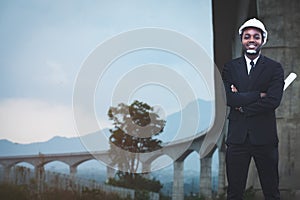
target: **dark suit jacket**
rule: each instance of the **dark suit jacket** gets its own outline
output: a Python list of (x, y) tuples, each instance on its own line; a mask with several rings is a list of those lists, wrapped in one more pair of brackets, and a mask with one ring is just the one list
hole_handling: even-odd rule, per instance
[[(227, 144), (243, 144), (245, 141), (248, 134), (251, 143), (257, 145), (278, 144), (275, 110), (279, 105), (282, 98), (284, 82), (284, 73), (281, 64), (267, 57), (261, 55), (249, 76), (247, 72), (246, 62), (244, 56), (233, 60), (225, 64), (222, 73), (227, 99), (227, 105), (231, 108), (228, 117), (229, 121), (228, 128), (228, 133), (226, 141)], [(232, 84), (238, 89), (238, 93), (233, 93), (230, 88)], [(260, 96), (260, 92), (265, 92), (268, 96), (261, 98)], [(244, 112), (240, 112), (235, 108), (242, 107)]]

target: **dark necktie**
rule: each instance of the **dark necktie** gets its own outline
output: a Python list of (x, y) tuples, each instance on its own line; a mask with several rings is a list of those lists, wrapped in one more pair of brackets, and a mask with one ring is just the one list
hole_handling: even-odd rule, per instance
[(251, 70), (250, 68), (249, 74), (250, 74), (254, 67), (254, 63), (252, 59), (251, 61), (250, 63), (251, 67)]

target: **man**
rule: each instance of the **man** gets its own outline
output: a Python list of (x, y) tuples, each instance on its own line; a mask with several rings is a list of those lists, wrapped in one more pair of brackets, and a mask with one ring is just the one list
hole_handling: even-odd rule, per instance
[(261, 47), (267, 42), (267, 32), (263, 23), (254, 18), (247, 21), (240, 27), (239, 32), (241, 39), (243, 53), (242, 57), (233, 60), (225, 64), (222, 75), (226, 92), (227, 103), (230, 108), (228, 129), (228, 133), (226, 141), (227, 148), (226, 153), (226, 166), (228, 183), (227, 200), (242, 200), (246, 184), (250, 160), (253, 158), (257, 169), (264, 196), (266, 200), (280, 199), (280, 195), (278, 187), (279, 182), (278, 171), (278, 143), (275, 110), (280, 104), (282, 97), (284, 82), (284, 73), (281, 64), (265, 56), (261, 55)]

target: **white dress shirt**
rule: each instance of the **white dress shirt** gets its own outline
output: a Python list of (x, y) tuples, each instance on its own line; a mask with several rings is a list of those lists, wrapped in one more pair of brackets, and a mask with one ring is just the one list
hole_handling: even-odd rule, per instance
[[(251, 58), (250, 60), (245, 54), (245, 56), (247, 67), (247, 71), (249, 75), (251, 68), (252, 67), (250, 63), (251, 62)], [(253, 66), (255, 66), (257, 61), (258, 60), (260, 56), (259, 56), (253, 60), (254, 64)]]

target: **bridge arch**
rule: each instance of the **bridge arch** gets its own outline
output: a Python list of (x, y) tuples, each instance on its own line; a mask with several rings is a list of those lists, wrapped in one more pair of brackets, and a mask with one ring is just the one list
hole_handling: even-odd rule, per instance
[(44, 166), (44, 170), (54, 172), (66, 174), (69, 174), (70, 172), (70, 166), (65, 162), (58, 160), (54, 160), (44, 163), (43, 168)]
[[(93, 179), (100, 182), (104, 182), (108, 179), (108, 175), (107, 168), (104, 164), (96, 159), (91, 159), (83, 162), (78, 165), (77, 166), (76, 177), (88, 179)], [(113, 173), (112, 177), (114, 175)]]
[(24, 167), (31, 170), (34, 170), (35, 166), (32, 164), (28, 162), (25, 162), (21, 161), (23, 162), (19, 162), (12, 166), (10, 167), (15, 167), (13, 166), (20, 167)]
[(92, 157), (91, 158), (81, 159), (83, 160), (78, 160), (74, 162), (75, 161), (71, 162), (68, 162), (69, 165), (73, 167), (77, 167), (76, 168), (80, 165), (86, 162), (93, 160), (98, 160), (96, 158)]

